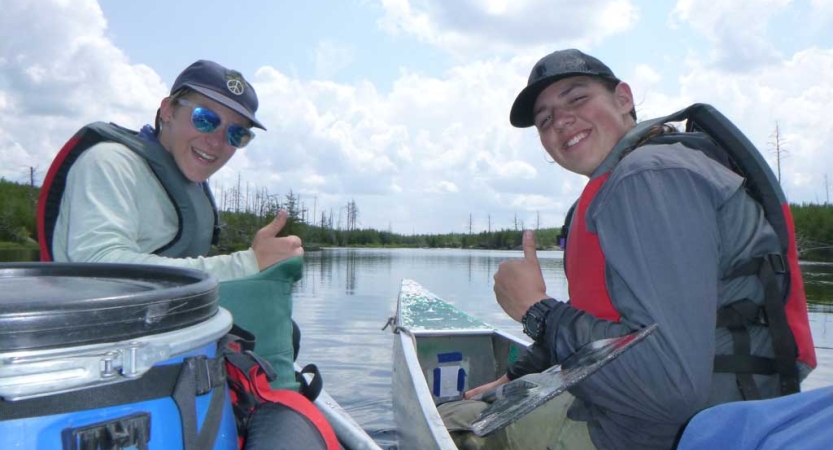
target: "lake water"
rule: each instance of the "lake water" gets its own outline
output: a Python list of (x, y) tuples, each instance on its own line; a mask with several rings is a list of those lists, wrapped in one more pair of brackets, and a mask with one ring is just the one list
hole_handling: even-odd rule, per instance
[[(522, 252), (440, 249), (326, 249), (320, 252), (308, 252), (305, 257), (305, 277), (295, 285), (294, 315), (303, 332), (300, 363), (315, 362), (322, 372), (326, 389), (382, 446), (395, 449), (396, 437), (391, 405), (392, 337), (390, 329), (380, 330), (393, 314), (401, 280), (410, 278), (464, 311), (512, 334), (523, 336), (520, 325), (508, 318), (494, 300), (491, 278), (502, 260), (522, 257)], [(819, 367), (803, 384), (804, 390), (833, 384), (833, 315), (833, 264), (802, 264), (811, 306), (811, 323), (819, 356)], [(550, 296), (562, 299), (568, 298), (560, 251), (538, 252)]]
[[(391, 370), (393, 337), (390, 330), (380, 330), (395, 311), (395, 304), (402, 279), (412, 279), (469, 314), (517, 336), (523, 336), (520, 325), (508, 318), (493, 299), (492, 276), (504, 259), (522, 257), (522, 252), (442, 249), (326, 249), (319, 252), (308, 252), (305, 257), (304, 278), (296, 284), (294, 292), (294, 316), (303, 333), (299, 362), (303, 364), (314, 362), (322, 372), (326, 389), (384, 448), (396, 448), (396, 434), (391, 405)], [(833, 264), (802, 263), (802, 268), (811, 311), (811, 323), (820, 365), (802, 385), (805, 390), (833, 384)], [(561, 251), (543, 251), (538, 253), (550, 295), (560, 299), (568, 298)], [(37, 252), (13, 253), (0, 249), (0, 261), (31, 260), (37, 257)]]

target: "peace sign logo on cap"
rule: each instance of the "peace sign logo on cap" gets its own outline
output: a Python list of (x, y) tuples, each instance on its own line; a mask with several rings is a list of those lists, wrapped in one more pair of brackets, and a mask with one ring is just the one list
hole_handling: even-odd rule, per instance
[(234, 94), (239, 96), (243, 94), (245, 89), (245, 82), (241, 76), (236, 74), (231, 74), (226, 76), (227, 80), (226, 84), (229, 91)]

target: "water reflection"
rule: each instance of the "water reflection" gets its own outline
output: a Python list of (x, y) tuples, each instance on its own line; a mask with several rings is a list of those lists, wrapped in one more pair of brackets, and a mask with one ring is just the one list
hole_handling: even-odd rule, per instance
[[(327, 389), (382, 445), (395, 446), (391, 405), (391, 381), (392, 339), (389, 331), (379, 331), (393, 313), (401, 279), (412, 279), (464, 311), (512, 334), (522, 336), (520, 325), (507, 317), (494, 300), (493, 275), (502, 260), (524, 256), (521, 251), (503, 251), (436, 249), (326, 249), (320, 252), (310, 252), (305, 255), (305, 277), (296, 285), (294, 314), (304, 333), (300, 361), (317, 363), (322, 371)], [(801, 263), (810, 306), (812, 331), (819, 350), (819, 367), (802, 386), (807, 389), (833, 384), (833, 350), (833, 336), (827, 330), (833, 328), (833, 264)], [(539, 255), (549, 295), (567, 300), (567, 285), (563, 270), (562, 251), (541, 251)]]
[(4, 262), (39, 261), (39, 250), (35, 249), (4, 248), (0, 248), (0, 262)]
[[(803, 280), (808, 301), (817, 305), (822, 304), (829, 306), (833, 305), (833, 264), (829, 263), (802, 263), (801, 266)], [(830, 312), (829, 308), (826, 312)]]

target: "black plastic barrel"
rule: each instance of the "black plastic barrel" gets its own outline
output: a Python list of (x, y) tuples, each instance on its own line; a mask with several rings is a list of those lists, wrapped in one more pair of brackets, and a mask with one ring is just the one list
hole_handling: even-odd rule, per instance
[(14, 351), (76, 346), (119, 341), (180, 329), (206, 321), (218, 312), (218, 284), (215, 278), (200, 271), (173, 267), (140, 265), (85, 263), (0, 263), (0, 353)]

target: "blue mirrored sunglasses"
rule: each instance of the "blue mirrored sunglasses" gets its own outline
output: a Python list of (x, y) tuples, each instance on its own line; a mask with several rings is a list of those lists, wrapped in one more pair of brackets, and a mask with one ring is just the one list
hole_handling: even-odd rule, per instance
[[(193, 108), (191, 116), (191, 120), (194, 127), (199, 131), (205, 133), (211, 133), (221, 126), (222, 120), (218, 114), (207, 108), (199, 106), (185, 99), (176, 99), (179, 104)], [(254, 132), (247, 128), (236, 124), (230, 124), (226, 129), (226, 138), (229, 144), (236, 148), (244, 148), (255, 136)]]

